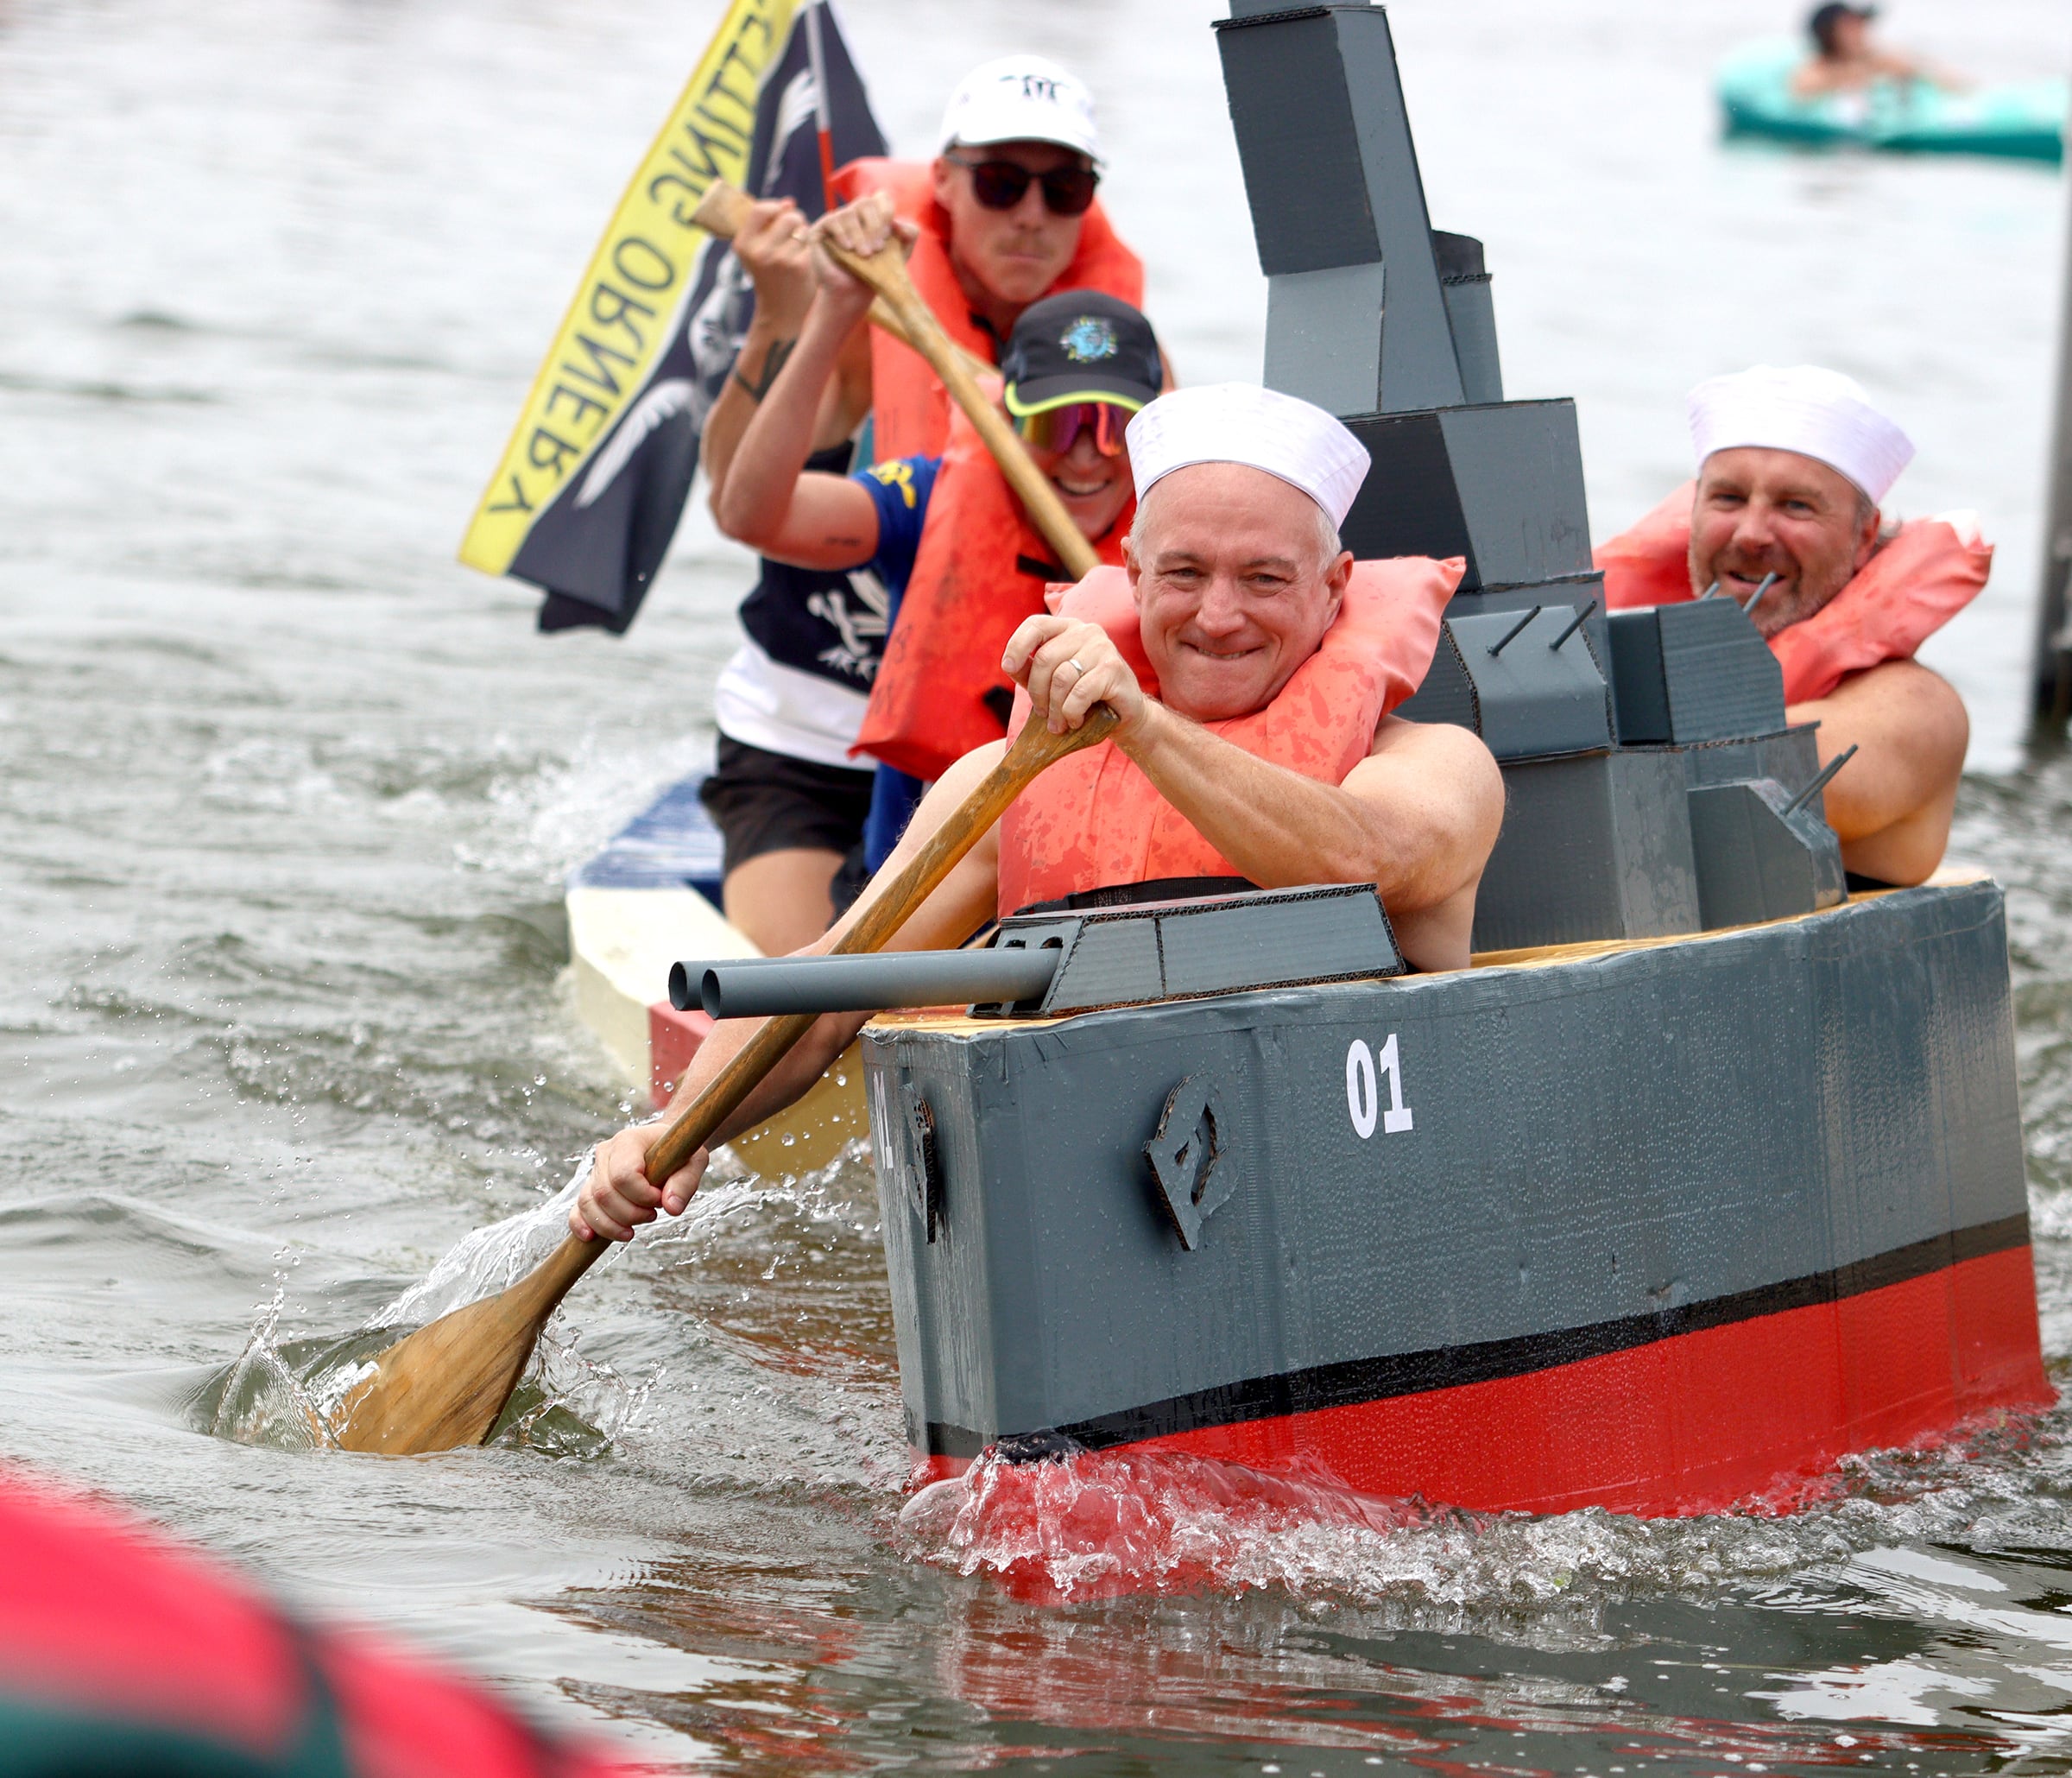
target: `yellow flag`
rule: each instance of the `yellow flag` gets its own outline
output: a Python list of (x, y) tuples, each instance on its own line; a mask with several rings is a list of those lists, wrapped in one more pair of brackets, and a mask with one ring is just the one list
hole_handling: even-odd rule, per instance
[[(786, 44), (795, 0), (735, 0), (623, 195), (571, 304), (460, 547), (461, 560), (492, 574), (515, 573), (617, 611), (633, 579), (643, 585), (654, 562), (597, 560), (553, 535), (558, 524), (606, 500), (626, 461), (653, 431), (685, 411), (695, 399), (692, 383), (681, 376), (657, 376), (673, 345), (679, 346), (693, 292), (710, 291), (717, 250), (690, 218), (714, 179), (744, 186), (764, 73)], [(672, 510), (661, 532), (663, 546), (677, 516)]]

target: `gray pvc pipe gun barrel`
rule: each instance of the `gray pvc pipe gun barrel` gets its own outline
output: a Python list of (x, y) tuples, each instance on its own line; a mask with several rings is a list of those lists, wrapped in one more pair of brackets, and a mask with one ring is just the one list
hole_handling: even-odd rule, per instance
[(1045, 992), (1063, 952), (1054, 946), (1039, 949), (996, 948), (773, 959), (677, 962), (672, 968), (669, 987), (672, 1004), (679, 1010), (700, 1009), (714, 1019), (1033, 1001)]

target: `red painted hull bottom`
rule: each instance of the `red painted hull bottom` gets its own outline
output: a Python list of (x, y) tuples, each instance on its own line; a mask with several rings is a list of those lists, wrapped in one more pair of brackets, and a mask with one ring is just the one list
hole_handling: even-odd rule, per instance
[[(1363, 1495), (1422, 1499), (1474, 1509), (1558, 1513), (1592, 1505), (1646, 1516), (1698, 1514), (1758, 1503), (1786, 1511), (1810, 1497), (1804, 1484), (1851, 1452), (1914, 1445), (1996, 1410), (2041, 1410), (2056, 1399), (2042, 1366), (2031, 1249), (2020, 1244), (1874, 1290), (1690, 1332), (1525, 1375), (1157, 1437), (1121, 1447), (1135, 1453), (1165, 1451), (1336, 1484)], [(970, 1459), (917, 1457), (915, 1484), (960, 1474)]]

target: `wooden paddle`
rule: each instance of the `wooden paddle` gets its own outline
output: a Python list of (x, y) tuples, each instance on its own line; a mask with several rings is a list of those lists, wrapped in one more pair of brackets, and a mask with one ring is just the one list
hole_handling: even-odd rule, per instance
[[(543, 1326), (573, 1284), (616, 1243), (571, 1235), (533, 1273), (497, 1295), (458, 1309), (401, 1339), (375, 1359), (376, 1372), (349, 1392), (334, 1419), (333, 1436), (344, 1450), (413, 1455), (483, 1443), (522, 1375)], [(999, 764), (945, 821), (903, 870), (888, 883), (875, 886), (855, 925), (833, 948), (843, 954), (878, 950), (900, 929), (1029, 782), (1054, 762), (1105, 737), (1115, 726), (1113, 712), (1097, 706), (1080, 729), (1057, 736), (1033, 721), (1026, 724)], [(650, 1150), (646, 1167), (650, 1179), (666, 1180), (686, 1162), (813, 1024), (813, 1015), (771, 1018), (675, 1120)]]
[[(692, 223), (719, 240), (733, 240), (745, 224), (754, 200), (724, 180), (714, 180), (693, 213)], [(869, 318), (873, 325), (910, 348), (919, 350), (898, 315), (882, 298), (875, 300)], [(947, 344), (973, 377), (995, 374), (995, 367), (952, 341)]]
[[(1081, 579), (1100, 564), (1098, 556), (1064, 507), (1050, 481), (1036, 468), (1018, 435), (979, 386), (976, 376), (994, 373), (951, 341), (907, 275), (902, 246), (895, 237), (873, 256), (852, 255), (816, 229), (819, 244), (843, 267), (876, 292), (870, 319), (922, 355), (976, 430), (1033, 522), (1072, 579)], [(703, 199), (692, 221), (718, 237), (731, 239), (750, 200), (732, 187), (716, 181)]]

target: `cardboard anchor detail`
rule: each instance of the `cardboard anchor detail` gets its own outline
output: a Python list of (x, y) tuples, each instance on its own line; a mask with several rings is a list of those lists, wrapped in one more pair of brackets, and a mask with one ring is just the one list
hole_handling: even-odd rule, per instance
[(1426, 687), (1403, 713), (1475, 728), (1503, 766), (1509, 812), (1477, 908), (1475, 968), (1406, 977), (1371, 889), (1288, 892), (1010, 921), (995, 940), (1064, 952), (1039, 1003), (881, 1016), (862, 1039), (909, 1443), (940, 1472), (995, 1445), (1030, 1453), (1149, 1445), (1473, 1508), (1692, 1512), (1791, 1488), (1849, 1451), (1907, 1442), (1985, 1412), (2046, 1406), (2028, 1234), (2002, 895), (1988, 879), (1951, 870), (1921, 888), (1849, 898), (1817, 795), (1812, 731), (1787, 727), (1776, 662), (1731, 600), (1604, 617), (1591, 569), (1573, 404), (1503, 402), (1490, 286), (1479, 243), (1431, 230), (1383, 10), (1238, 0), (1217, 36), (1270, 301), (1264, 380), (1338, 413), (1375, 459), (1343, 533), (1357, 554), (1465, 554), (1469, 565)]

